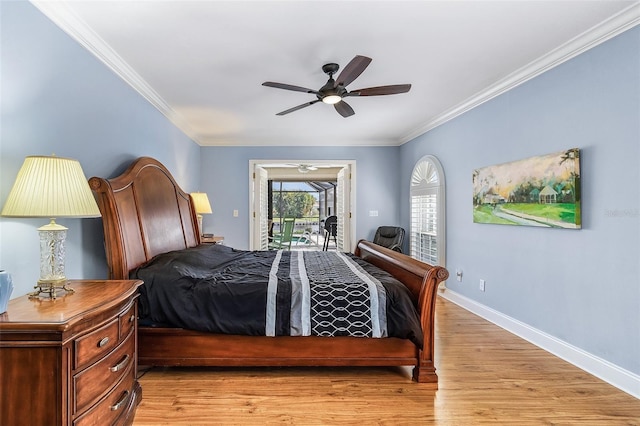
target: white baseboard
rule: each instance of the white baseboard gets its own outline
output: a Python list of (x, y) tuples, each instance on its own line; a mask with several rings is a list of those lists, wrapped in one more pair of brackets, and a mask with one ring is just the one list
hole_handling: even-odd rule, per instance
[(446, 288), (438, 294), (448, 300), (541, 348), (635, 397), (640, 399), (640, 376), (603, 359), (593, 355), (581, 349), (490, 308), (449, 289)]

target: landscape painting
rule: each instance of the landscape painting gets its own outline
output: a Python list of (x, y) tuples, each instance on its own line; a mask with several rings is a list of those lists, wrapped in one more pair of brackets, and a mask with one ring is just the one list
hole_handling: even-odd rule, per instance
[(581, 229), (580, 186), (580, 172), (579, 149), (574, 148), (565, 151), (477, 169), (473, 173), (473, 217), (475, 223), (483, 223), (576, 229)]

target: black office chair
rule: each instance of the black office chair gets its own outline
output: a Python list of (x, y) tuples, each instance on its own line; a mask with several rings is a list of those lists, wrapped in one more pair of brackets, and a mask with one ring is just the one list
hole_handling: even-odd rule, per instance
[(330, 240), (332, 236), (337, 248), (337, 216), (330, 216), (325, 219), (324, 228), (325, 234), (325, 238), (323, 247), (323, 251), (327, 251)]
[(373, 239), (373, 243), (383, 246), (398, 252), (402, 253), (402, 246), (405, 234), (405, 230), (401, 227), (389, 226), (380, 226), (377, 230)]

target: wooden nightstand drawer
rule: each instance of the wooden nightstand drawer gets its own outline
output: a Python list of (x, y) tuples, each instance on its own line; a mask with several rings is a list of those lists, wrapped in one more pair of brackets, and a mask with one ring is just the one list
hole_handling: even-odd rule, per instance
[(73, 377), (73, 388), (75, 400), (74, 414), (81, 412), (99, 399), (119, 381), (128, 370), (132, 363), (134, 363), (135, 337), (132, 331), (126, 340), (105, 358), (81, 372)]
[(133, 365), (129, 365), (128, 369), (126, 369), (126, 375), (116, 387), (110, 392), (92, 408), (73, 422), (73, 426), (79, 426), (112, 425), (125, 411), (134, 397), (132, 390), (134, 388), (135, 372)]
[(80, 338), (75, 341), (75, 368), (80, 369), (85, 365), (94, 360), (103, 356), (114, 348), (119, 343), (119, 320), (116, 318), (103, 326)]
[(124, 313), (120, 315), (120, 338), (122, 339), (129, 334), (129, 333), (134, 327), (137, 319), (136, 304), (132, 304), (130, 308)]

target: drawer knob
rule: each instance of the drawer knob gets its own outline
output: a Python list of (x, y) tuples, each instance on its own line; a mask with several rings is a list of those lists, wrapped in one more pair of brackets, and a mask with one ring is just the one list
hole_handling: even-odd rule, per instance
[(109, 337), (105, 337), (99, 341), (97, 346), (100, 347), (100, 348), (106, 346), (109, 341)]
[(118, 410), (127, 402), (129, 394), (129, 391), (124, 391), (122, 396), (118, 402), (110, 407), (111, 411), (116, 411)]
[(124, 358), (117, 364), (111, 367), (110, 366), (110, 371), (113, 372), (117, 372), (123, 369), (128, 363), (129, 359), (130, 359), (129, 354), (125, 354)]
[(131, 323), (133, 323), (135, 320), (135, 315), (131, 315), (129, 321)]

